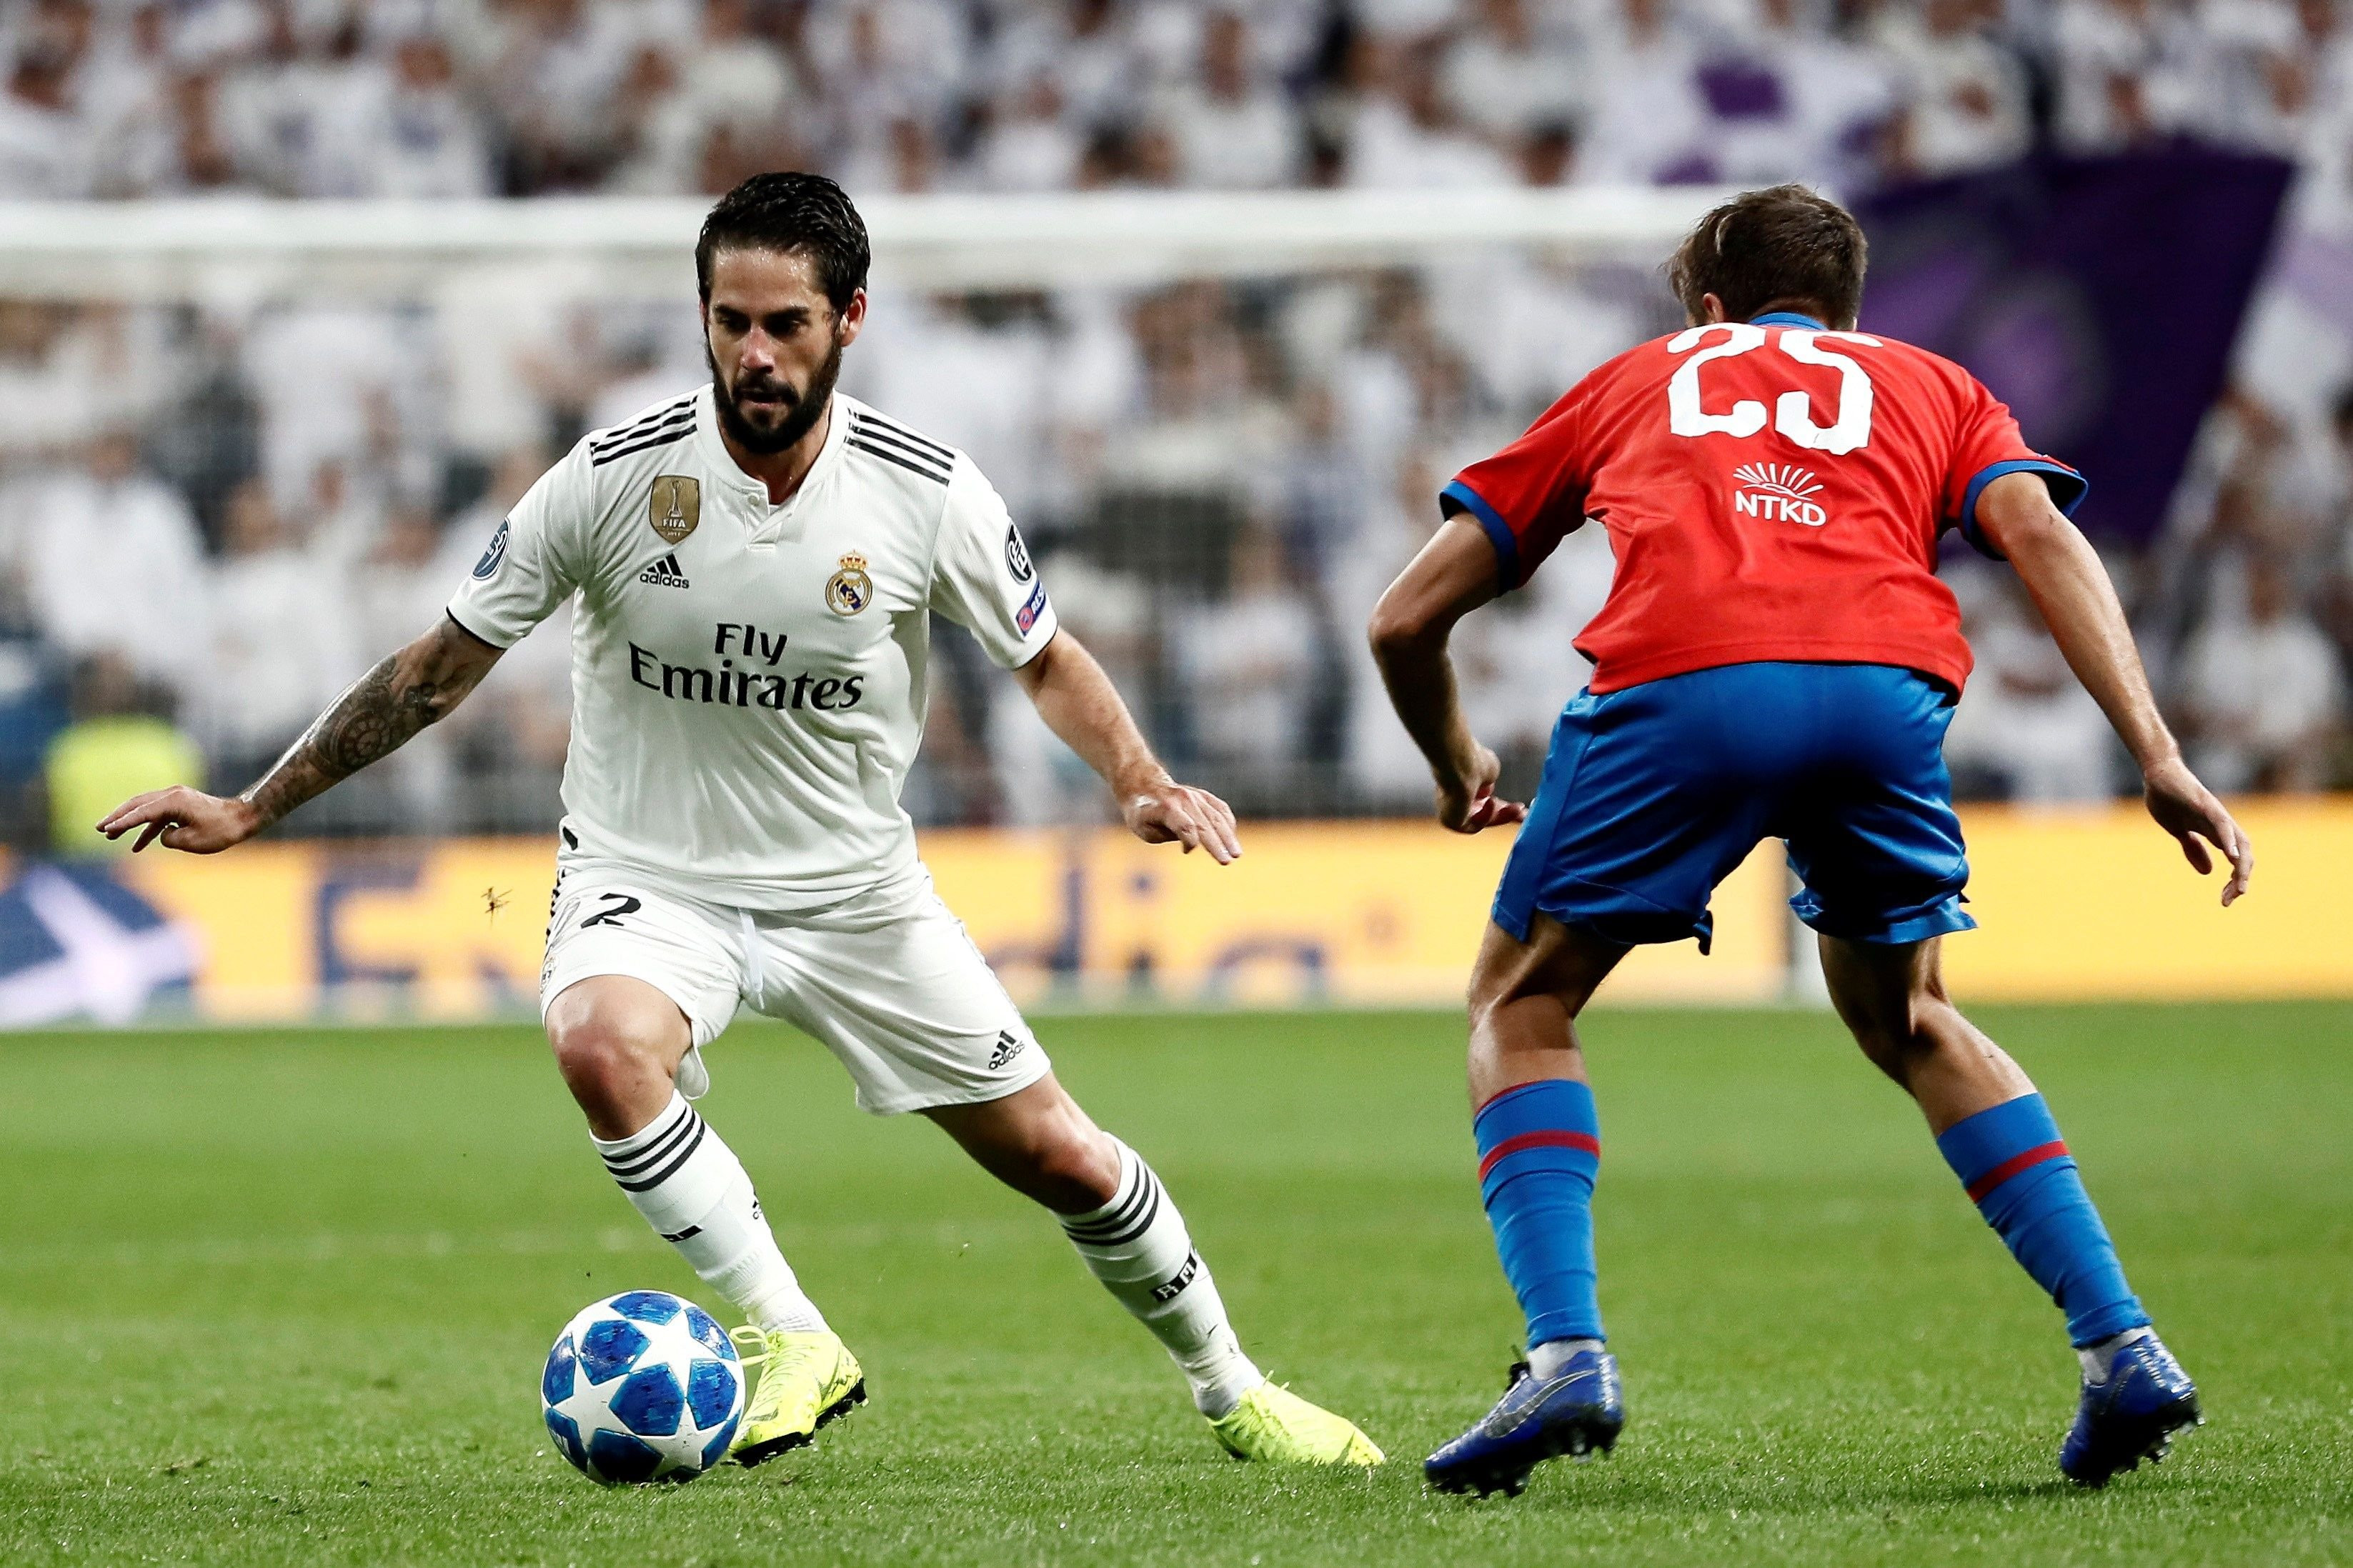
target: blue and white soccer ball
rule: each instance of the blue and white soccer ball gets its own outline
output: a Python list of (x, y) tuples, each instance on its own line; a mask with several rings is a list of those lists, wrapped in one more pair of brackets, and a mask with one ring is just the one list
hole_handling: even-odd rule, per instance
[(698, 1306), (668, 1292), (636, 1289), (587, 1306), (566, 1325), (546, 1361), (542, 1384), (543, 1420), (564, 1455), (587, 1477), (604, 1485), (690, 1481), (724, 1458), (742, 1416), (745, 1394), (742, 1363), (726, 1331)]

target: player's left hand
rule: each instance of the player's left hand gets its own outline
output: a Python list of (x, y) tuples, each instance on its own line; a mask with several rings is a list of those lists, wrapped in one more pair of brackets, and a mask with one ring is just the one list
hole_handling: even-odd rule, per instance
[(2145, 774), (2145, 801), (2151, 816), (2179, 842), (2188, 861), (2202, 877), (2214, 868), (2210, 845), (2228, 861), (2232, 872), (2221, 894), (2221, 903), (2227, 908), (2248, 890), (2254, 865), (2251, 840), (2224, 806), (2182, 762), (2176, 758), (2151, 768)]
[(1241, 855), (1234, 814), (1225, 802), (1205, 790), (1171, 782), (1128, 796), (1122, 802), (1123, 816), (1130, 830), (1146, 843), (1178, 842), (1186, 854), (1201, 848), (1220, 865), (1229, 864)]

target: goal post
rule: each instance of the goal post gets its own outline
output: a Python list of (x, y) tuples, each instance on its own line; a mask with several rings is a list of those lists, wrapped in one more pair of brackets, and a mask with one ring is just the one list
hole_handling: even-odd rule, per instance
[[(1010, 289), (1144, 283), (1182, 277), (1237, 278), (1429, 261), (1468, 247), (1529, 248), (1566, 260), (1657, 258), (1725, 192), (1714, 187), (1592, 187), (1549, 189), (881, 195), (860, 199), (881, 280), (919, 289)], [(468, 265), (543, 261), (588, 268), (605, 289), (638, 295), (676, 289), (709, 201), (700, 198), (552, 197), (523, 200), (343, 202), (237, 198), (120, 203), (0, 203), (0, 291), (17, 298), (168, 300), (231, 278), (249, 291), (303, 283), (382, 297), (414, 292)]]

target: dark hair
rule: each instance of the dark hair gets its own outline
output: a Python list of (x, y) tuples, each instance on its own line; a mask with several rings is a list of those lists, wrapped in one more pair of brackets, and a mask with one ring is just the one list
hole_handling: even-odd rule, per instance
[(820, 285), (837, 312), (846, 309), (854, 294), (866, 285), (871, 249), (864, 223), (843, 188), (826, 176), (800, 172), (771, 172), (752, 176), (725, 194), (705, 218), (695, 250), (699, 293), (707, 303), (711, 291), (712, 256), (721, 249), (754, 249), (778, 252), (805, 251), (811, 257)]
[(1800, 185), (1791, 184), (1745, 193), (1708, 213), (1684, 240), (1668, 265), (1669, 282), (1693, 321), (1704, 319), (1703, 296), (1716, 294), (1729, 320), (1748, 321), (1775, 305), (1812, 305), (1832, 329), (1852, 329), (1857, 318), (1866, 267), (1867, 244), (1859, 224), (1843, 206)]

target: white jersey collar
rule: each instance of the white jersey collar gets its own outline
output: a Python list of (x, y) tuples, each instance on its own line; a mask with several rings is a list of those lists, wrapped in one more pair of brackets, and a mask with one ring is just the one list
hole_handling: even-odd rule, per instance
[(800, 503), (839, 462), (849, 423), (849, 405), (839, 390), (831, 395), (828, 433), (818, 455), (795, 493), (780, 507), (771, 509), (765, 482), (743, 470), (728, 449), (720, 433), (715, 408), (716, 386), (707, 384), (699, 391), (695, 406), (694, 438), (700, 457), (713, 475), (740, 490), (762, 513), (772, 511), (778, 520), (796, 512)]

